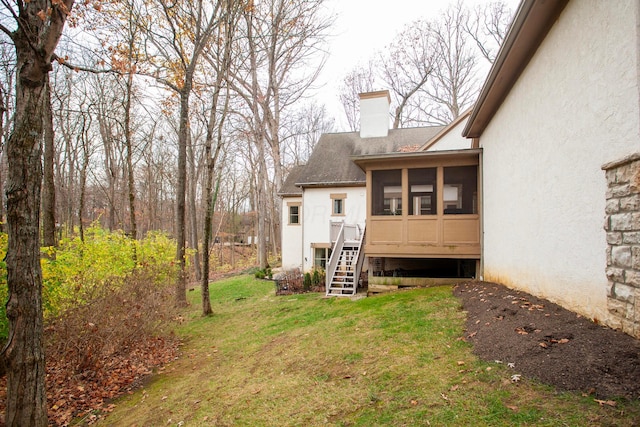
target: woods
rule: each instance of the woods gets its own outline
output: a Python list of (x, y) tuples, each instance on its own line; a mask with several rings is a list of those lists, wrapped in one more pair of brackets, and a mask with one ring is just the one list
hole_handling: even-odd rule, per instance
[(407, 25), (399, 32), (391, 43), (378, 51), (372, 58), (347, 72), (343, 79), (340, 92), (340, 100), (350, 128), (356, 131), (359, 121), (358, 94), (381, 87), (389, 90), (392, 98), (392, 118), (393, 128), (433, 125), (447, 125), (472, 105), (476, 98), (489, 66), (493, 61), (510, 24), (511, 12), (503, 2), (493, 2), (473, 7), (460, 1), (451, 4), (434, 18), (417, 20)]
[[(146, 1), (0, 0), (0, 141), (0, 187), (7, 198), (0, 206), (0, 225), (7, 233), (7, 338), (0, 357), (8, 378), (6, 425), (48, 425), (45, 389), (44, 326), (52, 313), (43, 307), (42, 259), (55, 260), (61, 242), (77, 239), (82, 243), (98, 229), (124, 234), (130, 244), (123, 250), (131, 263), (130, 273), (148, 268), (139, 243), (158, 231), (175, 239), (173, 306), (185, 306), (188, 281), (195, 279), (202, 285), (202, 315), (210, 315), (209, 283), (213, 260), (235, 264), (236, 245), (255, 245), (255, 265), (263, 269), (277, 260), (280, 244), (278, 191), (291, 167), (305, 162), (320, 134), (336, 130), (334, 119), (321, 104), (309, 99), (327, 55), (334, 16), (324, 0), (250, 0)], [(383, 84), (392, 90), (395, 104), (392, 118), (395, 127), (427, 123), (445, 123), (470, 105), (475, 95), (475, 60), (495, 58), (493, 43), (502, 39), (507, 13), (497, 7), (473, 14), (458, 4), (436, 22), (421, 21), (407, 28), (374, 62), (346, 77), (342, 100), (350, 127), (357, 127), (357, 94)], [(214, 247), (221, 252), (227, 244), (229, 259), (212, 257)]]

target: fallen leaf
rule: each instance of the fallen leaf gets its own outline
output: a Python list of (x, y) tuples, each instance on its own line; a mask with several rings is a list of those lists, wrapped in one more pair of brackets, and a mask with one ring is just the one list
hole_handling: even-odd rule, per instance
[(457, 364), (459, 366), (461, 366), (465, 364), (465, 362), (463, 361), (458, 361)]
[(546, 342), (541, 342), (540, 341), (539, 346), (544, 348), (548, 348), (548, 344), (544, 343)]
[(603, 405), (614, 407), (617, 405), (617, 402), (616, 402), (612, 400), (604, 400), (594, 399), (594, 401), (598, 403), (602, 406)]

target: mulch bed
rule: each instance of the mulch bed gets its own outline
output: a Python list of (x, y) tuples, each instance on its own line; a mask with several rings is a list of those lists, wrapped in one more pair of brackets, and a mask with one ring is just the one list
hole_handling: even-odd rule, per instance
[(563, 390), (587, 393), (599, 398), (623, 397), (629, 399), (640, 399), (640, 340), (618, 331), (602, 326), (546, 300), (493, 283), (481, 282), (471, 282), (455, 286), (454, 293), (462, 302), (463, 309), (468, 313), (464, 338), (473, 345), (473, 351), (483, 360), (514, 364), (514, 372)]

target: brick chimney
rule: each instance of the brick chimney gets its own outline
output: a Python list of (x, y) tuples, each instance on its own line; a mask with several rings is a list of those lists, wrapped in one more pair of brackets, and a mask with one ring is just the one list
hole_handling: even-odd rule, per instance
[(390, 103), (390, 95), (388, 90), (364, 93), (359, 94), (360, 102), (360, 138), (382, 137), (386, 137), (388, 134), (390, 119), (389, 115)]

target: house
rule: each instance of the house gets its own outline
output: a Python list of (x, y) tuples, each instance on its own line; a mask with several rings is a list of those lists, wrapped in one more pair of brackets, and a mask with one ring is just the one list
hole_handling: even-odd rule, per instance
[[(361, 133), (323, 135), (308, 164), (291, 174), (282, 193), (288, 219), (282, 223), (300, 224), (296, 230), (284, 226), (283, 235), (291, 238), (291, 246), (282, 257), (306, 270), (315, 265), (328, 268), (327, 293), (350, 294), (353, 283), (341, 276), (358, 275), (360, 263), (368, 273), (370, 288), (410, 282), (415, 278), (474, 277), (497, 282), (547, 299), (594, 320), (640, 338), (640, 48), (640, 2), (629, 0), (607, 2), (596, 0), (523, 0), (473, 109), (448, 126), (417, 129), (388, 130), (388, 97), (382, 92), (361, 95)], [(355, 231), (346, 237), (343, 229), (356, 223)], [(339, 233), (334, 231), (336, 221), (344, 225)]]
[(473, 277), (479, 264), (480, 248), (478, 177), (479, 150), (469, 148), (470, 141), (460, 135), (469, 112), (448, 126), (434, 126), (389, 130), (389, 91), (361, 94), (361, 124), (359, 132), (326, 134), (322, 135), (306, 165), (293, 168), (279, 193), (282, 198), (282, 264), (285, 269), (298, 268), (305, 271), (320, 267), (327, 271), (328, 293), (353, 294), (361, 270), (368, 271), (370, 290), (388, 280), (371, 278), (392, 276), (429, 277)]
[(640, 333), (640, 165), (637, 154), (640, 150), (640, 3), (632, 0), (605, 1), (593, 0), (549, 1), (523, 0), (464, 130), (464, 135), (482, 150), (482, 237), (481, 276), (486, 280), (498, 282), (548, 299), (585, 316), (638, 337)]

